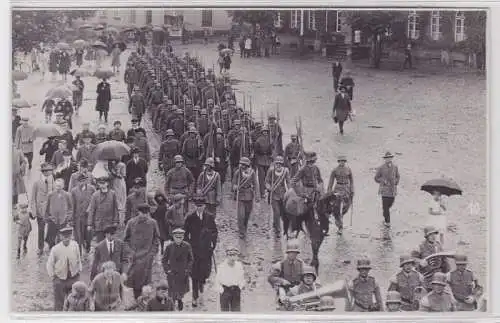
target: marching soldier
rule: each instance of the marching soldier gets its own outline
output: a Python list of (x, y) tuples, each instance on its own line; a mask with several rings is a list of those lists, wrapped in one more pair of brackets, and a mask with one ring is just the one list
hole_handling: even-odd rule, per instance
[[(250, 137), (252, 142), (255, 143), (261, 134), (262, 132), (262, 128), (263, 126), (261, 122), (255, 122), (254, 125), (254, 129), (250, 131)], [(268, 133), (269, 135), (269, 130)]]
[(222, 192), (220, 175), (214, 170), (215, 166), (214, 158), (209, 157), (211, 158), (207, 158), (204, 164), (205, 168), (203, 172), (199, 176), (197, 180), (197, 189), (198, 193), (205, 198), (206, 207), (208, 212), (212, 214), (215, 219), (216, 213), (216, 207), (221, 204), (222, 200)]
[(297, 173), (292, 179), (291, 184), (294, 188), (301, 180), (305, 194), (315, 202), (319, 199), (319, 197), (323, 192), (323, 182), (319, 168), (315, 164), (317, 157), (316, 152), (311, 152), (305, 154), (306, 163)]
[(305, 265), (305, 263), (297, 257), (300, 252), (298, 240), (288, 240), (286, 248), (286, 256), (284, 260), (273, 264), (271, 273), (268, 280), (272, 287), (277, 290), (279, 298), (284, 301), (286, 293), (289, 289), (300, 284)]
[[(165, 180), (165, 192), (168, 196), (172, 196), (178, 193), (188, 196), (192, 195), (195, 183), (195, 180), (191, 172), (184, 165), (184, 160), (182, 156), (178, 155), (174, 157), (175, 167), (168, 171)], [(188, 211), (188, 198), (185, 199), (184, 209)]]
[(433, 275), (431, 283), (432, 287), (432, 291), (422, 298), (420, 305), (420, 311), (427, 312), (452, 312), (456, 311), (456, 301), (451, 293), (444, 291), (447, 285), (446, 280), (446, 275), (442, 273), (438, 272)]
[(257, 141), (253, 144), (254, 158), (254, 162), (258, 175), (260, 186), (261, 197), (264, 198), (265, 190), (265, 178), (271, 164), (272, 160), (272, 153), (273, 155), (272, 147), (269, 136), (269, 129), (266, 127), (262, 129), (262, 135), (258, 137)]
[(415, 257), (420, 260), (419, 266), (419, 270), (424, 276), (424, 285), (428, 291), (431, 289), (431, 281), (434, 273), (439, 272), (447, 272), (448, 266), (447, 260), (443, 257), (434, 257), (430, 263), (429, 263), (424, 259), (429, 256), (443, 251), (443, 249), (437, 238), (439, 231), (435, 228), (431, 226), (424, 227), (424, 235), (425, 239), (419, 246), (418, 252), (415, 252)]
[[(327, 192), (331, 192), (333, 187), (333, 192), (340, 195), (340, 198), (346, 198), (352, 203), (354, 192), (353, 177), (351, 169), (346, 165), (347, 160), (345, 156), (339, 156), (338, 161), (339, 165), (332, 171), (330, 176), (329, 183), (327, 188)], [(343, 229), (343, 217), (341, 216), (336, 219), (336, 224), (340, 233)]]
[(130, 114), (131, 113), (133, 118), (138, 121), (138, 126), (141, 123), (143, 114), (144, 114), (146, 108), (146, 104), (143, 96), (140, 89), (137, 87), (135, 87), (132, 95), (130, 99), (128, 110)]
[(250, 160), (246, 157), (240, 159), (240, 167), (235, 172), (232, 183), (233, 187), (233, 192), (238, 204), (238, 221), (239, 235), (240, 239), (244, 239), (246, 235), (249, 220), (253, 207), (254, 198), (258, 204), (260, 200), (260, 196), (258, 178), (251, 166)]
[(174, 157), (180, 154), (181, 147), (179, 141), (175, 139), (175, 135), (172, 129), (168, 129), (165, 134), (166, 139), (161, 145), (158, 159), (158, 163), (160, 170), (164, 171), (166, 175), (170, 169), (172, 169), (175, 165)]
[(181, 154), (184, 158), (185, 162), (185, 166), (189, 169), (195, 179), (197, 179), (200, 173), (200, 159), (202, 156), (202, 151), (197, 133), (196, 128), (192, 127), (189, 130), (189, 135), (184, 142), (181, 142), (182, 147), (181, 150)]
[[(213, 150), (215, 162), (215, 171), (219, 173), (221, 180), (221, 184), (225, 183), (228, 165), (227, 156), (227, 151), (224, 136), (223, 130), (217, 127), (215, 138), (213, 142)], [(204, 143), (204, 157), (208, 157), (209, 153), (208, 152), (210, 147), (208, 147), (209, 142), (209, 138), (211, 135), (210, 133), (205, 136)]]
[[(310, 266), (303, 266), (303, 271), (301, 276), (301, 280), (300, 284), (291, 288), (287, 294), (290, 296), (293, 296), (315, 291), (322, 286), (317, 282), (317, 276), (315, 270)], [(319, 301), (319, 296), (318, 299)]]
[[(283, 166), (283, 157), (277, 156), (274, 162), (274, 167), (268, 169), (265, 179), (265, 187), (268, 193), (268, 200), (271, 204), (273, 215), (273, 226), (276, 237), (280, 237), (281, 226), (280, 221), (285, 217), (285, 211), (284, 196), (290, 185), (290, 177), (289, 170)], [(284, 228), (286, 234), (288, 229), (289, 228)]]
[(124, 80), (127, 85), (127, 91), (129, 99), (130, 99), (133, 90), (135, 85), (138, 83), (138, 73), (136, 69), (132, 64), (128, 63), (127, 68), (124, 75)]
[(270, 132), (271, 141), (273, 146), (275, 156), (276, 155), (283, 155), (283, 150), (282, 131), (281, 126), (278, 124), (276, 116), (272, 115), (271, 114), (268, 118), (268, 125)]
[(386, 300), (386, 304), (385, 302), (387, 312), (402, 312), (401, 307), (402, 302), (400, 293), (396, 291), (390, 291), (387, 293)]
[(461, 255), (456, 255), (455, 258), (456, 270), (447, 273), (447, 281), (450, 287), (454, 297), (457, 302), (456, 307), (457, 311), (474, 311), (477, 307), (476, 295), (481, 293), (482, 289), (472, 271), (467, 268), (467, 256)]
[(185, 125), (183, 115), (183, 110), (179, 108), (176, 108), (175, 112), (175, 116), (171, 119), (170, 120), (168, 124), (168, 128), (173, 130), (175, 134), (175, 137), (179, 139), (182, 135), (184, 133), (184, 129)]
[(400, 266), (401, 270), (397, 273), (389, 280), (390, 284), (388, 290), (389, 292), (394, 291), (398, 292), (402, 311), (414, 311), (418, 310), (419, 304), (419, 300), (416, 296), (417, 291), (423, 288), (424, 278), (422, 274), (415, 270), (415, 259), (409, 256), (400, 256)]
[(383, 311), (383, 303), (379, 286), (374, 277), (369, 275), (369, 271), (371, 270), (371, 262), (367, 259), (361, 259), (357, 261), (357, 268), (359, 275), (354, 280), (350, 281), (348, 287), (353, 296), (353, 302), (350, 306), (350, 311), (357, 312), (376, 312)]
[(299, 155), (301, 151), (301, 147), (298, 141), (298, 138), (296, 134), (292, 134), (291, 137), (291, 142), (285, 147), (284, 158), (285, 164), (283, 165), (289, 169), (291, 177), (295, 176), (299, 169), (299, 163), (298, 161)]

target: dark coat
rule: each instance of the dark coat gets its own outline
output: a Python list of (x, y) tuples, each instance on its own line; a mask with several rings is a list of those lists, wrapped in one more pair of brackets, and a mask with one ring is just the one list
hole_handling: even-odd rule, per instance
[(341, 94), (337, 94), (335, 98), (334, 104), (333, 107), (333, 113), (335, 117), (336, 117), (338, 121), (346, 121), (351, 111), (351, 103), (347, 93), (343, 99)]
[(144, 181), (145, 183), (147, 177), (148, 167), (147, 163), (144, 159), (140, 158), (139, 159), (137, 165), (133, 159), (131, 159), (127, 162), (126, 169), (126, 182), (127, 190), (128, 190), (133, 186), (133, 182), (135, 178), (141, 177)]
[(163, 300), (161, 300), (156, 297), (155, 297), (149, 301), (147, 305), (147, 311), (151, 311), (155, 312), (162, 311), (174, 311), (175, 306), (173, 300), (169, 297)]
[(107, 244), (107, 240), (105, 239), (98, 243), (95, 248), (94, 258), (92, 264), (90, 279), (93, 280), (96, 275), (101, 272), (101, 265), (105, 262), (110, 261), (114, 262), (119, 273), (127, 273), (130, 265), (130, 253), (127, 248), (123, 241), (116, 239), (113, 240), (113, 253), (110, 255)]
[(338, 66), (336, 63), (332, 63), (332, 72), (334, 77), (339, 78), (342, 72), (343, 68), (341, 63), (338, 63)]
[(193, 262), (193, 255), (191, 245), (183, 240), (180, 244), (170, 243), (166, 248), (162, 259), (163, 269), (167, 276), (169, 288), (169, 295), (175, 300), (181, 299), (189, 290), (189, 276), (191, 273)]
[(185, 234), (185, 240), (191, 245), (193, 253), (194, 259), (192, 274), (193, 277), (201, 280), (205, 280), (210, 276), (212, 264), (212, 255), (217, 243), (218, 233), (217, 227), (213, 215), (204, 210), (201, 220), (196, 211), (196, 209), (187, 215), (184, 226)]
[(96, 110), (99, 111), (109, 111), (110, 104), (111, 98), (110, 84), (108, 83), (100, 82), (97, 87), (96, 93), (98, 94), (96, 104)]
[(67, 74), (69, 71), (71, 64), (71, 59), (69, 54), (65, 52), (63, 52), (60, 56), (58, 70), (60, 74)]
[(169, 225), (166, 220), (166, 214), (168, 206), (164, 201), (163, 203), (159, 204), (157, 208), (153, 214), (152, 213), (152, 218), (156, 220), (158, 224), (160, 236), (160, 239), (164, 241), (168, 240), (169, 236)]
[(57, 140), (47, 140), (42, 144), (42, 148), (40, 150), (40, 155), (45, 155), (45, 159), (44, 157), (45, 162), (50, 163), (54, 154), (58, 149), (58, 145)]
[(69, 167), (54, 172), (54, 179), (62, 178), (64, 181), (64, 189), (65, 191), (69, 191), (69, 182), (72, 174), (78, 171), (78, 165), (74, 162), (72, 160)]

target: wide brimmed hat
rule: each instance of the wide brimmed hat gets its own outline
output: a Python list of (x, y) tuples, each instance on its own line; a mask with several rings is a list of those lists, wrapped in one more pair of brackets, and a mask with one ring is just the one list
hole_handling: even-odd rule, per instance
[(174, 234), (183, 234), (181, 235), (185, 234), (185, 230), (181, 228), (177, 228), (173, 230), (172, 233), (172, 234), (176, 235)]
[(105, 234), (108, 233), (114, 234), (116, 232), (117, 228), (118, 227), (114, 225), (110, 225), (106, 227), (105, 226), (104, 232)]
[(240, 160), (239, 164), (242, 165), (250, 166), (251, 164), (250, 160), (246, 157), (242, 157)]
[(435, 273), (434, 273), (431, 284), (435, 284), (445, 286), (447, 285), (447, 279), (446, 274), (439, 272)]
[(413, 264), (415, 263), (415, 259), (409, 256), (403, 255), (404, 256), (400, 256), (400, 267), (401, 267), (406, 264), (409, 263), (413, 263)]
[(439, 232), (435, 227), (431, 226), (428, 226), (424, 228), (424, 236), (426, 239), (429, 235), (434, 234), (438, 234)]
[(357, 269), (371, 269), (371, 261), (367, 259), (359, 259), (361, 260), (357, 260)]
[(342, 155), (340, 155), (339, 157), (338, 155), (337, 161), (347, 161), (347, 160), (346, 156)]
[(457, 265), (464, 265), (468, 264), (468, 260), (467, 256), (463, 255), (455, 255), (454, 257), (456, 266)]
[(175, 163), (182, 162), (180, 163), (184, 162), (184, 158), (180, 155), (176, 155), (175, 157), (174, 155), (174, 161)]
[(48, 163), (44, 163), (41, 165), (41, 169), (42, 173), (44, 171), (52, 171), (54, 169), (52, 165), (53, 164)]
[(389, 151), (385, 153), (383, 157), (384, 158), (392, 158), (395, 156), (390, 152)]
[(73, 228), (69, 226), (66, 226), (62, 228), (59, 230), (59, 234), (60, 233), (64, 235), (67, 235), (72, 233), (73, 232)]
[(289, 240), (286, 247), (286, 253), (287, 253), (291, 252), (300, 253), (299, 242), (295, 240)]

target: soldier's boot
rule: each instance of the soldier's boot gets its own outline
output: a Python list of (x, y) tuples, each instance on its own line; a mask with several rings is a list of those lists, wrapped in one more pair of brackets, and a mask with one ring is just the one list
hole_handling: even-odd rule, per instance
[(21, 248), (18, 248), (17, 250), (17, 254), (16, 259), (20, 259), (21, 252)]
[(28, 251), (27, 246), (27, 238), (25, 238), (23, 242), (23, 253), (26, 254), (27, 254)]

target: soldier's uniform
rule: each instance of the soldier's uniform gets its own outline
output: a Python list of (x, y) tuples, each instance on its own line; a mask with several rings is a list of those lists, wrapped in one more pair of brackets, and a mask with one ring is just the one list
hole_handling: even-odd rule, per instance
[[(443, 289), (440, 293), (433, 290), (423, 297), (420, 303), (420, 311), (427, 312), (452, 312), (456, 311), (456, 301), (451, 293), (448, 292)], [(432, 280), (432, 285), (440, 285), (446, 288), (446, 275), (442, 273), (435, 273)]]
[(281, 126), (277, 123), (277, 119), (274, 115), (270, 115), (268, 118), (268, 125), (270, 132), (271, 141), (273, 144), (274, 154), (277, 155), (283, 155), (283, 148), (282, 131)]
[(253, 143), (255, 143), (261, 134), (262, 130), (262, 126), (263, 126), (261, 122), (255, 122), (254, 125), (255, 128), (251, 131), (250, 132), (250, 137)]
[[(383, 311), (382, 306), (382, 300), (379, 286), (374, 277), (370, 276), (362, 277), (361, 275), (349, 282), (348, 287), (353, 296), (353, 304), (351, 304), (351, 311), (356, 312), (368, 312)], [(362, 259), (357, 261), (357, 270), (366, 269), (371, 269), (370, 261), (368, 260)], [(373, 297), (377, 300), (374, 302)]]
[(176, 109), (175, 116), (171, 119), (170, 120), (168, 124), (168, 128), (173, 130), (176, 138), (180, 139), (180, 138), (184, 132), (184, 126), (185, 126), (183, 118), (183, 113), (182, 109)]
[[(458, 268), (455, 270), (447, 273), (447, 281), (450, 287), (454, 297), (457, 302), (457, 311), (471, 311), (475, 310), (476, 306), (474, 292), (478, 288), (476, 279), (472, 271), (466, 268), (461, 270)], [(467, 265), (467, 257), (462, 255), (455, 255), (455, 261), (456, 265)]]
[(132, 65), (128, 65), (124, 75), (124, 80), (127, 85), (127, 91), (129, 98), (131, 97), (133, 88), (138, 82), (138, 71)]
[(128, 110), (132, 115), (132, 118), (137, 120), (139, 125), (141, 124), (143, 114), (144, 114), (146, 107), (145, 101), (144, 97), (139, 89), (136, 87), (131, 97), (130, 98)]
[[(314, 291), (315, 291), (322, 286), (317, 282), (317, 276), (315, 271), (312, 267), (303, 265), (303, 272), (301, 276), (301, 282), (297, 285), (291, 288), (287, 294), (291, 296), (299, 295), (302, 294)], [(312, 284), (306, 284), (304, 281), (304, 277), (307, 275), (311, 275), (314, 279)], [(318, 299), (319, 301), (319, 296)]]
[(279, 236), (281, 230), (280, 221), (285, 217), (285, 211), (284, 196), (286, 192), (290, 186), (290, 177), (288, 168), (282, 167), (280, 171), (276, 168), (276, 164), (283, 165), (283, 157), (277, 156), (274, 163), (275, 167), (268, 169), (265, 179), (265, 187), (268, 192), (269, 196), (269, 200), (272, 208), (273, 216), (273, 225), (275, 233)]
[[(403, 312), (400, 307), (401, 307), (401, 296), (399, 292), (395, 291), (388, 291), (386, 298), (386, 311), (389, 312)], [(397, 304), (399, 308), (395, 309), (390, 305), (393, 304)]]
[[(222, 129), (217, 128), (215, 137), (212, 143), (209, 139), (213, 136), (210, 133), (205, 136), (203, 142), (203, 154), (204, 158), (209, 158), (213, 148), (213, 152), (215, 163), (215, 169), (219, 174), (221, 178), (221, 183), (225, 183), (228, 165), (227, 160), (227, 153), (226, 144), (223, 135)], [(208, 147), (210, 142), (214, 147)]]
[[(168, 196), (172, 196), (178, 193), (183, 194), (186, 196), (190, 196), (194, 192), (195, 180), (191, 172), (183, 165), (179, 167), (176, 166), (168, 171), (165, 180), (165, 192)], [(175, 164), (184, 162), (182, 156), (178, 155), (174, 157)], [(185, 210), (188, 210), (188, 200), (186, 197), (185, 202)]]
[(166, 132), (166, 139), (161, 145), (158, 159), (158, 163), (161, 167), (165, 174), (167, 174), (169, 170), (173, 168), (175, 165), (174, 157), (180, 154), (181, 149), (179, 141), (174, 137), (174, 133), (172, 129), (168, 129)]
[[(415, 294), (417, 288), (423, 288), (424, 278), (422, 274), (412, 268), (411, 271), (407, 272), (403, 269), (390, 278), (388, 291), (397, 291), (400, 296), (401, 309), (405, 311), (413, 311), (418, 310), (418, 299), (416, 299)], [(400, 268), (408, 264), (415, 264), (415, 260), (408, 256), (400, 256)]]
[[(414, 255), (419, 259), (424, 259), (429, 256), (439, 252), (443, 251), (442, 245), (437, 240), (433, 242), (429, 241), (429, 236), (433, 234), (438, 234), (438, 230), (430, 226), (424, 227), (424, 235), (426, 240), (419, 245), (418, 254)], [(441, 257), (434, 257), (431, 262), (424, 267), (420, 266), (419, 270), (424, 276), (424, 285), (428, 291), (431, 289), (431, 281), (434, 273), (439, 272), (448, 272), (448, 265), (445, 258)]]
[(291, 181), (291, 186), (295, 186), (301, 181), (304, 192), (308, 197), (313, 199), (315, 202), (323, 192), (323, 181), (318, 167), (314, 163), (316, 160), (316, 153), (305, 153), (306, 165), (299, 169), (297, 173)]
[[(240, 162), (240, 167), (235, 172), (232, 182), (234, 194), (238, 204), (238, 225), (240, 238), (245, 238), (246, 233), (251, 212), (252, 212), (254, 199), (259, 202), (259, 195), (260, 197), (258, 178), (255, 172), (250, 166), (251, 164), (249, 158), (243, 157)], [(242, 166), (246, 166), (244, 170)]]
[[(299, 285), (301, 281), (305, 266), (306, 266), (302, 260), (298, 258), (292, 260), (287, 258), (273, 265), (272, 268), (271, 273), (268, 278), (268, 282), (275, 288), (280, 287), (286, 287), (288, 288)], [(299, 242), (290, 239), (287, 243), (286, 254), (293, 253), (300, 254), (299, 246)], [(290, 285), (285, 285), (286, 282), (290, 283)]]
[(284, 159), (285, 164), (283, 165), (289, 169), (291, 178), (292, 177), (294, 177), (296, 173), (297, 173), (299, 169), (299, 165), (298, 158), (301, 151), (301, 147), (297, 139), (297, 135), (293, 134), (291, 136), (291, 142), (285, 146)]
[(260, 185), (260, 191), (262, 195), (261, 197), (264, 198), (265, 190), (265, 178), (268, 170), (271, 164), (272, 158), (272, 147), (270, 141), (269, 135), (269, 131), (266, 127), (262, 129), (262, 134), (253, 145), (254, 157), (254, 164), (257, 171)]
[(197, 180), (197, 192), (204, 197), (208, 212), (212, 213), (215, 218), (216, 215), (216, 208), (222, 201), (222, 192), (220, 175), (214, 170), (215, 166), (214, 158), (207, 158), (204, 164), (206, 168), (199, 176)]
[[(329, 193), (333, 187), (333, 192), (336, 193), (342, 194), (342, 196), (346, 196), (350, 197), (353, 190), (353, 177), (351, 169), (347, 166), (338, 165), (331, 173), (327, 190)], [(343, 156), (339, 156), (338, 162), (346, 162), (346, 158)], [(332, 186), (335, 182), (335, 187)]]
[(184, 158), (185, 162), (185, 166), (189, 169), (195, 179), (197, 179), (201, 171), (200, 158), (202, 154), (198, 136), (197, 138), (197, 133), (195, 128), (192, 128), (189, 130), (190, 134), (181, 144), (182, 146), (181, 150), (181, 154)]
[[(206, 109), (202, 109), (200, 114), (201, 114), (200, 118), (198, 120), (198, 130), (201, 137), (204, 138), (207, 133), (209, 132), (212, 121), (208, 118), (207, 111)], [(212, 124), (212, 126), (215, 130), (216, 126)]]

